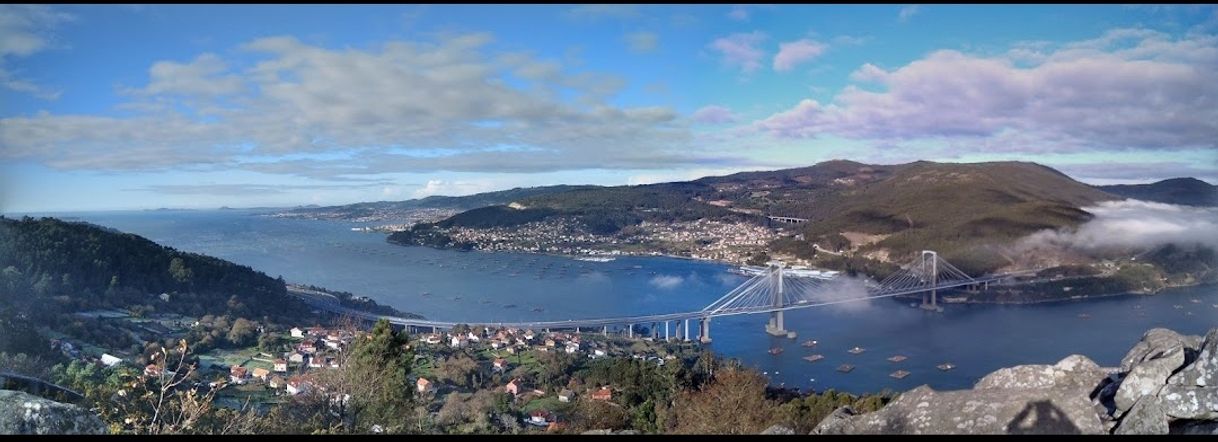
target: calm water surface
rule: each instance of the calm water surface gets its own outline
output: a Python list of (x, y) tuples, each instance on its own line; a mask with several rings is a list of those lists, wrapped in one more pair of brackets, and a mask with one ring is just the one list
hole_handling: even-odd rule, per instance
[[(285, 279), (355, 293), (432, 319), (470, 322), (489, 321), (556, 320), (699, 310), (745, 280), (723, 265), (669, 258), (621, 258), (604, 264), (543, 255), (444, 251), (387, 244), (383, 234), (350, 231), (360, 223), (267, 218), (248, 210), (197, 211), (100, 212), (61, 214), (143, 236), (160, 244), (230, 260)], [(1188, 334), (1201, 334), (1218, 325), (1218, 286), (1174, 290), (1155, 296), (1124, 296), (1085, 301), (1021, 306), (948, 306), (943, 314), (926, 313), (895, 299), (786, 312), (786, 325), (799, 334), (798, 339), (774, 338), (764, 333), (765, 315), (745, 315), (713, 319), (711, 347), (720, 355), (737, 358), (767, 374), (775, 385), (862, 393), (885, 389), (906, 390), (926, 383), (937, 389), (968, 388), (982, 376), (998, 368), (1019, 364), (1053, 363), (1070, 354), (1084, 354), (1104, 366), (1114, 366), (1147, 328), (1166, 327)], [(900, 368), (912, 374), (900, 381), (887, 375)], [(834, 370), (843, 362), (857, 367), (845, 375)], [(826, 358), (812, 364), (801, 358), (815, 352)], [(945, 373), (935, 368), (946, 361), (958, 367)], [(896, 353), (909, 358), (898, 364), (886, 360)], [(820, 343), (810, 350), (799, 345), (808, 338)], [(775, 357), (766, 350), (779, 345), (786, 350)], [(858, 345), (867, 351), (854, 356), (846, 351)]]

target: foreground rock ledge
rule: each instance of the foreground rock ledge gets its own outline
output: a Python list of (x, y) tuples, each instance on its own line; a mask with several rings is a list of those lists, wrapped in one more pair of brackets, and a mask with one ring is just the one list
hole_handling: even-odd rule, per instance
[(1001, 369), (984, 377), (970, 390), (936, 391), (924, 385), (904, 393), (878, 411), (859, 415), (846, 407), (836, 410), (813, 430), (813, 434), (1212, 434), (1218, 430), (1218, 386), (1213, 381), (1218, 375), (1218, 331), (1217, 327), (1204, 336), (1182, 336), (1167, 329), (1153, 329), (1147, 332), (1122, 360), (1120, 367), (1103, 368), (1084, 356), (1072, 355), (1052, 365), (1026, 365)]
[(19, 391), (7, 390), (0, 390), (0, 434), (107, 434), (106, 427), (98, 417), (75, 405), (60, 403)]

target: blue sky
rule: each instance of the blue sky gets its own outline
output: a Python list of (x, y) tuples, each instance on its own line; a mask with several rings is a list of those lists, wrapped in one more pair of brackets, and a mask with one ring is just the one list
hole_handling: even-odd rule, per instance
[(1182, 175), (1218, 183), (1218, 13), (1213, 6), (906, 5), (712, 6), (245, 5), (41, 6), (0, 5), (0, 212), (115, 209), (280, 206), (400, 199), (562, 183), (637, 184), (752, 170), (803, 166), (838, 157), (865, 162), (1024, 160), (1045, 163), (1089, 183), (1144, 182)]

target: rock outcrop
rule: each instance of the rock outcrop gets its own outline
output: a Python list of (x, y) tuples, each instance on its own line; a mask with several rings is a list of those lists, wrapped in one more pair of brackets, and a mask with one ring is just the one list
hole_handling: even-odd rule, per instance
[(970, 390), (936, 391), (925, 385), (904, 393), (878, 411), (859, 415), (847, 407), (836, 410), (813, 430), (814, 434), (1216, 434), (1218, 427), (1218, 329), (1211, 330), (1206, 336), (1183, 336), (1168, 329), (1151, 329), (1123, 358), (1119, 367), (1103, 368), (1084, 356), (1072, 355), (1052, 365), (1024, 365), (998, 370), (982, 378)]
[(99, 418), (86, 410), (75, 405), (60, 403), (19, 391), (7, 390), (0, 390), (0, 434), (107, 434), (107, 428)]

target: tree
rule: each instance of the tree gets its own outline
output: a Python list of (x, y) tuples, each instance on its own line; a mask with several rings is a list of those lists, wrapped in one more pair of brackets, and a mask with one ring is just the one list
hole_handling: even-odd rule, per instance
[(226, 336), (228, 341), (233, 345), (240, 347), (248, 345), (256, 337), (257, 325), (251, 321), (244, 318), (238, 318), (232, 325)]
[(175, 281), (184, 284), (190, 283), (193, 279), (193, 271), (187, 267), (183, 260), (179, 257), (175, 257), (171, 259), (169, 267), (169, 272)]
[(404, 331), (396, 332), (387, 320), (382, 319), (376, 323), (370, 333), (357, 337), (341, 363), (342, 369), (336, 371), (324, 381), (331, 387), (326, 390), (338, 398), (348, 398), (339, 401), (339, 408), (336, 412), (342, 416), (342, 430), (350, 432), (370, 432), (373, 425), (378, 425), (387, 433), (400, 433), (409, 430), (414, 411), (412, 398), (413, 386), (408, 382), (414, 356), (408, 345), (408, 337)]
[(765, 398), (767, 379), (752, 370), (734, 366), (730, 366), (717, 370), (711, 382), (695, 392), (686, 392), (678, 399), (676, 432), (684, 434), (757, 434), (764, 430), (774, 419), (774, 404)]

